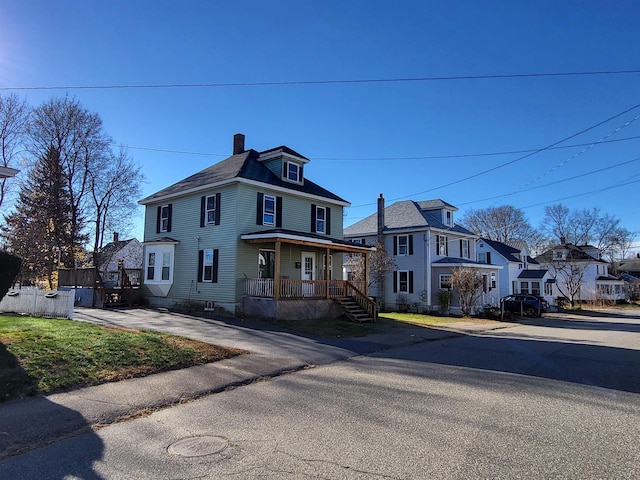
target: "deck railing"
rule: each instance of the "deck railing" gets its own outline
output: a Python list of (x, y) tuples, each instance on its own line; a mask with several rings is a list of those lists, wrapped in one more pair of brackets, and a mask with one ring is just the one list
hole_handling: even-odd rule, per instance
[[(302, 280), (280, 279), (280, 298), (284, 299), (307, 298), (332, 298), (351, 297), (376, 321), (378, 310), (376, 302), (364, 294), (365, 282), (351, 282), (340, 280)], [(245, 295), (253, 297), (274, 298), (274, 278), (245, 278)]]

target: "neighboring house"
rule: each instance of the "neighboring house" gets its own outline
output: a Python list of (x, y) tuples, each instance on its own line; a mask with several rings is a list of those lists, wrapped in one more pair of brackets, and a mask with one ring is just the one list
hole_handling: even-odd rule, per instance
[[(375, 294), (385, 309), (398, 309), (404, 304), (420, 306), (423, 310), (436, 310), (440, 308), (439, 299), (443, 292), (451, 292), (452, 270), (458, 267), (470, 267), (481, 273), (483, 280), (483, 291), (479, 303), (497, 305), (498, 297), (491, 295), (492, 280), (502, 267), (477, 262), (475, 249), (478, 236), (455, 222), (454, 215), (458, 208), (439, 199), (424, 201), (399, 201), (385, 208), (384, 199), (380, 194), (377, 213), (345, 228), (344, 238), (363, 244), (383, 243), (386, 251), (395, 260), (397, 267), (385, 280), (382, 288), (375, 288)], [(454, 311), (459, 307), (457, 299), (453, 294), (452, 305)]]
[(502, 270), (495, 273), (497, 279), (491, 278), (491, 286), (496, 285), (496, 289), (491, 292), (500, 298), (513, 294), (532, 294), (544, 297), (551, 304), (553, 299), (550, 280), (547, 269), (543, 268), (539, 263), (530, 256), (528, 246), (524, 240), (513, 240), (507, 243), (503, 243), (481, 237), (476, 243), (477, 257), (477, 262), (502, 266)]
[(634, 259), (626, 259), (622, 261), (618, 264), (616, 269), (619, 274), (626, 274), (631, 275), (635, 277), (640, 278), (640, 254), (638, 254), (638, 257)]
[(343, 207), (350, 205), (347, 201), (309, 180), (306, 175), (308, 159), (285, 145), (261, 152), (244, 148), (245, 135), (237, 134), (234, 138), (233, 155), (140, 201), (146, 207), (144, 235), (144, 267), (143, 282), (150, 304), (154, 306), (225, 311), (235, 315), (274, 318), (301, 318), (337, 316), (343, 314), (332, 298), (342, 296), (351, 296), (374, 306), (363, 291), (356, 292), (341, 279), (343, 252), (354, 252), (367, 256), (372, 248), (343, 241)]
[(609, 263), (600, 259), (598, 249), (589, 245), (578, 246), (562, 241), (560, 245), (551, 248), (535, 259), (539, 264), (548, 269), (550, 278), (552, 282), (551, 293), (555, 299), (564, 298), (573, 304), (577, 302), (605, 300), (612, 301), (627, 299), (628, 295), (625, 282), (609, 274)]
[(126, 273), (129, 285), (140, 285), (143, 260), (143, 245), (135, 238), (124, 240), (119, 240), (118, 232), (114, 232), (113, 242), (106, 245), (99, 251), (97, 258), (97, 269), (106, 288), (123, 287), (122, 271)]

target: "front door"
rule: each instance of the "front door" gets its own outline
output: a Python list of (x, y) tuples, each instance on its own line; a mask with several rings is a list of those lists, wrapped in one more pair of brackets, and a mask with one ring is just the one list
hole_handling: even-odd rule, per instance
[(303, 280), (302, 289), (303, 296), (312, 296), (314, 291), (313, 284), (311, 281), (315, 280), (315, 253), (311, 252), (302, 252), (302, 260), (301, 279)]

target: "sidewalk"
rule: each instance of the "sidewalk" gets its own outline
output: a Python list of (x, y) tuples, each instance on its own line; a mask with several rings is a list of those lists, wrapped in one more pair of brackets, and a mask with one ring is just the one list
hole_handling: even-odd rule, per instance
[(173, 314), (160, 314), (147, 310), (121, 312), (92, 310), (77, 314), (76, 319), (100, 323), (161, 330), (217, 344), (249, 350), (248, 354), (204, 365), (85, 388), (63, 393), (0, 404), (0, 458), (30, 450), (66, 437), (72, 436), (119, 421), (200, 397), (307, 368), (391, 348), (454, 337), (464, 334), (480, 333), (511, 325), (497, 322), (479, 324), (474, 322), (460, 322), (439, 328), (399, 328), (388, 333), (376, 334), (367, 337), (324, 341), (300, 337), (284, 332), (262, 331), (212, 320)]

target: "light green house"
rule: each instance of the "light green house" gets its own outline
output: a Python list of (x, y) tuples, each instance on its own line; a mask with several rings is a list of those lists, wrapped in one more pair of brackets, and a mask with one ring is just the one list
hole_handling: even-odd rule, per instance
[(375, 318), (374, 304), (367, 298), (366, 285), (356, 285), (341, 280), (343, 253), (360, 253), (367, 259), (371, 248), (343, 240), (343, 209), (349, 202), (305, 178), (308, 159), (284, 145), (262, 152), (244, 148), (244, 134), (235, 134), (232, 156), (139, 201), (145, 208), (143, 286), (151, 306), (188, 310), (226, 312), (241, 317), (288, 318), (317, 318), (341, 316), (343, 312), (337, 300), (349, 297), (361, 304)]

